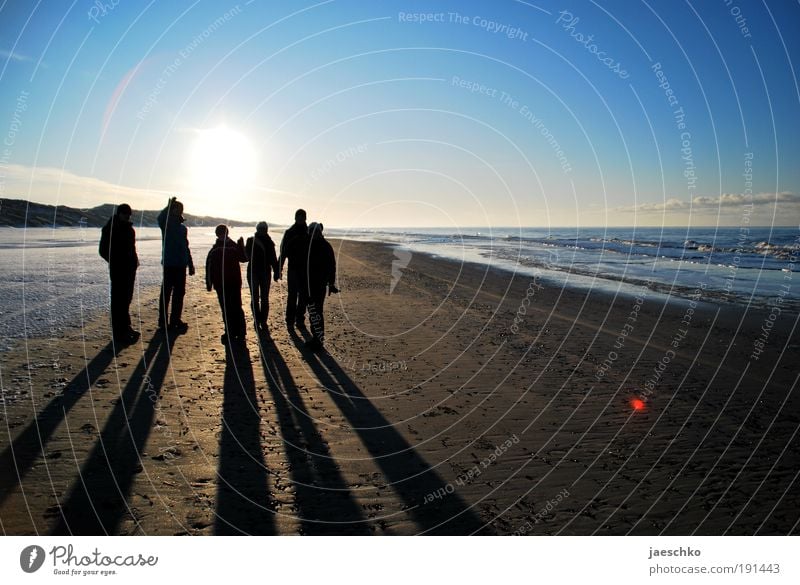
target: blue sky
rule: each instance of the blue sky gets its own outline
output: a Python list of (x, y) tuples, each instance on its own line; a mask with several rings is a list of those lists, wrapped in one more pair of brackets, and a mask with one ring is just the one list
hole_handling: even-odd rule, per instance
[[(4, 2), (0, 8), (0, 93), (4, 110), (0, 120), (0, 196), (82, 207), (123, 200), (140, 209), (160, 208), (169, 193), (180, 195), (190, 212), (287, 223), (298, 206), (334, 226), (461, 226), (684, 225), (797, 225), (800, 220), (800, 97), (797, 82), (799, 4), (792, 2), (515, 2), (245, 2), (120, 2)], [(198, 143), (212, 135), (226, 137), (198, 159)], [(660, 84), (673, 90), (673, 105)]]

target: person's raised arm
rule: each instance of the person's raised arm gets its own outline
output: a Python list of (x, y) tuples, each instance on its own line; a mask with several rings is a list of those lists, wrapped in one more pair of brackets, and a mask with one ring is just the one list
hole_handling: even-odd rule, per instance
[(167, 217), (170, 211), (171, 206), (173, 205), (176, 200), (176, 197), (171, 197), (168, 201), (167, 206), (163, 209), (162, 209), (157, 218), (157, 222), (159, 226), (162, 230), (165, 228)]

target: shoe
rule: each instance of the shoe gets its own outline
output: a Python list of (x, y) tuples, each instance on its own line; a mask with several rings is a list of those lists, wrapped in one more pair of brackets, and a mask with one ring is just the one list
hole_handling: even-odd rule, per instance
[(323, 349), (323, 345), (321, 341), (317, 338), (313, 338), (310, 340), (305, 342), (304, 347), (312, 351), (318, 351)]
[(184, 333), (188, 331), (189, 325), (181, 320), (170, 324), (170, 328), (180, 333)]
[(139, 334), (133, 335), (127, 331), (117, 334), (113, 335), (113, 341), (115, 345), (122, 346), (130, 345), (136, 342), (139, 338)]
[(128, 337), (132, 339), (133, 341), (134, 342), (138, 340), (141, 336), (140, 332), (136, 331), (131, 328), (129, 328), (127, 332)]

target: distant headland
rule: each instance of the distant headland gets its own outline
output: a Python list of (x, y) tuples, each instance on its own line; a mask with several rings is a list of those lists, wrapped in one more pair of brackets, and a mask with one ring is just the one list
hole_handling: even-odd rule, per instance
[[(19, 228), (30, 227), (102, 227), (113, 213), (114, 209), (114, 204), (105, 204), (87, 209), (80, 209), (67, 206), (56, 206), (32, 202), (19, 199), (8, 199), (2, 198), (0, 202), (0, 227), (15, 227)], [(253, 225), (253, 222), (247, 222), (225, 218), (214, 217), (185, 214), (187, 224), (192, 226), (225, 224), (238, 227)], [(161, 210), (134, 210), (133, 223), (138, 227), (157, 227), (156, 217)]]

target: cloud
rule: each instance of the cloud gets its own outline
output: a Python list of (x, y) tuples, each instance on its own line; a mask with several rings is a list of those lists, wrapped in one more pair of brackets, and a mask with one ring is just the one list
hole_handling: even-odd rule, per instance
[(0, 49), (0, 58), (8, 59), (20, 62), (33, 61), (33, 58), (10, 50)]
[(689, 201), (673, 198), (657, 203), (646, 203), (633, 206), (623, 206), (614, 208), (610, 211), (626, 213), (658, 213), (678, 211), (707, 213), (711, 211), (719, 212), (720, 214), (741, 213), (744, 206), (750, 204), (765, 211), (767, 206), (777, 206), (779, 212), (800, 213), (800, 195), (790, 192), (781, 192), (779, 193), (761, 193), (750, 195), (727, 193), (716, 197), (698, 196)]
[(93, 177), (79, 175), (66, 170), (50, 167), (33, 167), (12, 164), (0, 167), (0, 197), (25, 199), (39, 203), (86, 208), (101, 204), (124, 200), (130, 204), (141, 207), (148, 205), (161, 203), (167, 191), (126, 186), (112, 183)]

